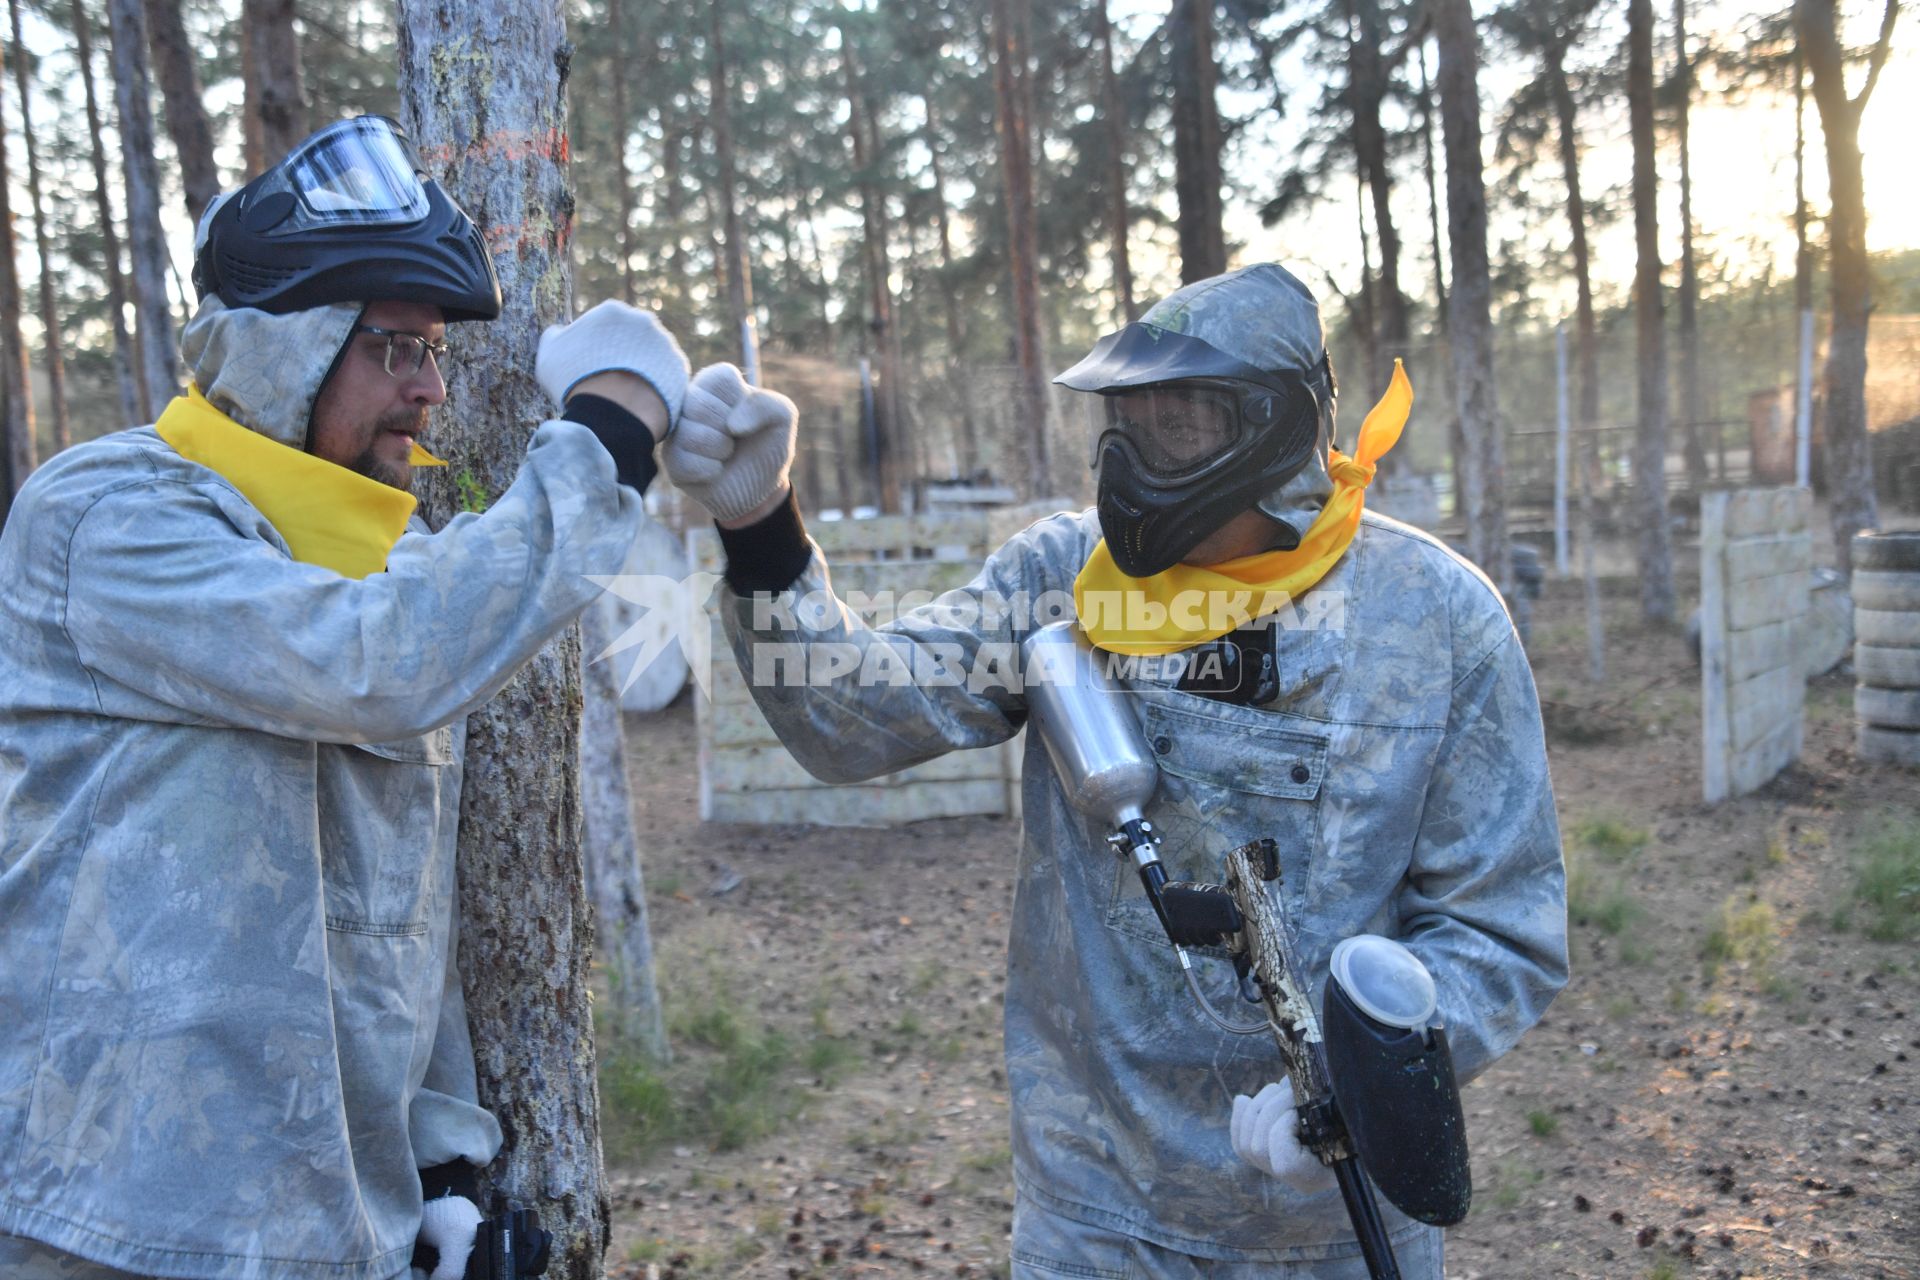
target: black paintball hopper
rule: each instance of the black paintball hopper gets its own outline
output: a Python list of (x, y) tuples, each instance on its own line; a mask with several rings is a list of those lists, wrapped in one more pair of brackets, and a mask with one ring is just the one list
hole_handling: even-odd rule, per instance
[(1442, 1027), (1393, 1027), (1365, 1013), (1337, 980), (1327, 982), (1322, 1007), (1322, 1029), (1327, 1067), (1339, 1108), (1359, 1161), (1379, 1191), (1407, 1216), (1436, 1227), (1453, 1226), (1466, 1218), (1471, 1202), (1471, 1178), (1464, 1120), (1448, 1044)]

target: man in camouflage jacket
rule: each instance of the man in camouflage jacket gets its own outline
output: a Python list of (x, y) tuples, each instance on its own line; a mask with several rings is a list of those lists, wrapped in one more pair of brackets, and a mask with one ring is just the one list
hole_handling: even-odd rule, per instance
[[(1363, 931), (1400, 939), (1432, 972), (1459, 1079), (1472, 1079), (1532, 1026), (1566, 978), (1564, 878), (1538, 707), (1527, 659), (1496, 591), (1481, 574), (1427, 534), (1368, 512), (1343, 556), (1279, 621), (1271, 696), (1244, 706), (1145, 678), (1133, 681), (1138, 713), (1163, 777), (1146, 815), (1160, 831), (1169, 878), (1219, 882), (1226, 850), (1262, 835), (1276, 839), (1284, 869), (1281, 907), (1297, 922), (1303, 967), (1323, 982), (1334, 943)], [(1098, 824), (1070, 807), (1041, 744), (1028, 735), (1023, 788), (1024, 829), (1010, 929), (1005, 1021), (1016, 1191), (1013, 1276), (1283, 1276), (1339, 1280), (1367, 1275), (1334, 1182), (1315, 1167), (1275, 1178), (1236, 1158), (1229, 1141), (1229, 1102), (1281, 1076), (1270, 1040), (1221, 1034), (1196, 1009), (1128, 860), (1114, 857)], [(1110, 457), (1101, 459), (1103, 508), (1045, 518), (994, 552), (972, 583), (879, 627), (867, 627), (833, 597), (828, 565), (803, 533), (784, 474), (794, 428), (790, 404), (718, 367), (695, 375), (681, 427), (663, 454), (670, 476), (714, 511), (729, 558), (724, 624), (762, 712), (797, 759), (823, 780), (850, 783), (1013, 736), (1027, 717), (1012, 662), (1028, 629), (1072, 612), (1074, 583), (1102, 538), (1126, 533), (1126, 513), (1106, 520)], [(1226, 366), (1310, 377), (1326, 361), (1317, 309), (1300, 282), (1276, 266), (1259, 266), (1183, 288), (1143, 316), (1144, 342), (1201, 339)], [(1257, 533), (1228, 555), (1293, 544), (1329, 499), (1330, 384), (1299, 471), (1206, 523)], [(1440, 1234), (1382, 1204), (1404, 1276), (1440, 1280)], [(1232, 1002), (1230, 966), (1200, 963), (1216, 1006)], [(1225, 558), (1218, 537), (1181, 548), (1197, 564)]]
[[(474, 1065), (455, 960), (455, 861), (466, 715), (485, 702), (594, 596), (587, 575), (617, 573), (640, 526), (655, 434), (664, 434), (686, 383), (685, 357), (651, 317), (611, 303), (544, 337), (536, 374), (568, 417), (539, 426), (517, 479), (487, 507), (429, 533), (405, 492), (432, 406), (443, 400), (444, 321), (497, 315), (500, 295), (485, 254), (441, 253), (473, 230), (438, 190), (402, 192), (402, 213), (430, 203), (435, 217), (377, 225), (362, 181), (356, 230), (333, 233), (294, 296), (260, 297), (216, 275), (182, 341), (193, 385), (151, 425), (111, 434), (60, 453), (24, 485), (0, 537), (0, 1277), (24, 1280), (157, 1276), (220, 1280), (384, 1280), (407, 1275), (417, 1236), (442, 1251), (436, 1280), (459, 1275), (479, 1213), (459, 1195), (502, 1143), (498, 1123), (476, 1103)], [(247, 251), (229, 218), (276, 170), (207, 215), (200, 256)], [(394, 144), (363, 117), (336, 173)], [(421, 1230), (428, 1196), (440, 1229)]]

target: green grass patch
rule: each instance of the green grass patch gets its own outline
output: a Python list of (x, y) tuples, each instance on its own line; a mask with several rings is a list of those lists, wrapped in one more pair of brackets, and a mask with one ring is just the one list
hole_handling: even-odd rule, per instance
[(674, 1053), (672, 1064), (660, 1064), (635, 1047), (616, 1043), (604, 1046), (600, 1058), (600, 1082), (603, 1106), (603, 1139), (612, 1160), (632, 1159), (666, 1142), (696, 1143), (719, 1151), (740, 1148), (779, 1132), (814, 1092), (806, 1077), (823, 1086), (836, 1082), (856, 1056), (844, 1041), (827, 1033), (817, 1020), (813, 1034), (802, 1039), (763, 1022), (756, 1014), (718, 998), (691, 997), (693, 1004), (669, 1010), (667, 1022)]
[(1779, 924), (1774, 907), (1764, 902), (1752, 899), (1743, 904), (1735, 897), (1723, 904), (1718, 922), (1710, 929), (1701, 946), (1700, 953), (1709, 980), (1715, 978), (1728, 963), (1758, 970), (1764, 982), (1765, 966), (1777, 949), (1779, 941)]
[(1569, 920), (1576, 925), (1596, 928), (1607, 935), (1617, 937), (1624, 934), (1641, 913), (1641, 909), (1626, 890), (1620, 875), (1597, 868), (1592, 857), (1576, 846), (1566, 851), (1567, 900)]
[(1611, 816), (1589, 816), (1575, 823), (1571, 835), (1575, 845), (1589, 850), (1608, 862), (1621, 863), (1640, 853), (1650, 841), (1650, 833), (1644, 828), (1636, 827)]
[(1867, 918), (1862, 922), (1862, 932), (1873, 941), (1896, 942), (1920, 936), (1920, 822), (1912, 813), (1898, 816), (1888, 815), (1861, 841), (1856, 852), (1856, 882), (1853, 896)]
[(1556, 1117), (1544, 1110), (1532, 1110), (1527, 1116), (1529, 1131), (1537, 1138), (1550, 1138), (1558, 1131), (1559, 1123)]

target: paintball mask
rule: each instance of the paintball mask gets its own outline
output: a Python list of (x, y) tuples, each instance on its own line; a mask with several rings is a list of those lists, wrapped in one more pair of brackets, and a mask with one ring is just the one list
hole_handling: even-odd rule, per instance
[(216, 293), (228, 307), (248, 307), (279, 314), (333, 304), (388, 298), (439, 306), (448, 322), (495, 319), (501, 311), (501, 295), (490, 256), (474, 223), (423, 170), (411, 142), (396, 122), (381, 116), (363, 116), (333, 124), (305, 140), (280, 162), (210, 208), (200, 230), (192, 277), (199, 297)]
[(1201, 338), (1137, 322), (1101, 340), (1085, 358), (1054, 381), (1087, 393), (1090, 463), (1098, 477), (1098, 510), (1103, 532), (1118, 567), (1130, 577), (1146, 577), (1172, 567), (1199, 542), (1299, 472), (1314, 455), (1322, 406), (1332, 395), (1331, 366), (1324, 360), (1316, 370), (1263, 371), (1222, 351)]

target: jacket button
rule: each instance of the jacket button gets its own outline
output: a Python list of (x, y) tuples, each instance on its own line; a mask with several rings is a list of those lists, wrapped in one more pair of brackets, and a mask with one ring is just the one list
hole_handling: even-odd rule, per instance
[(1311, 779), (1311, 770), (1304, 764), (1297, 763), (1292, 766), (1290, 777), (1295, 784), (1305, 784)]
[(1169, 736), (1161, 735), (1153, 738), (1152, 747), (1156, 754), (1164, 756), (1170, 753), (1171, 743)]

